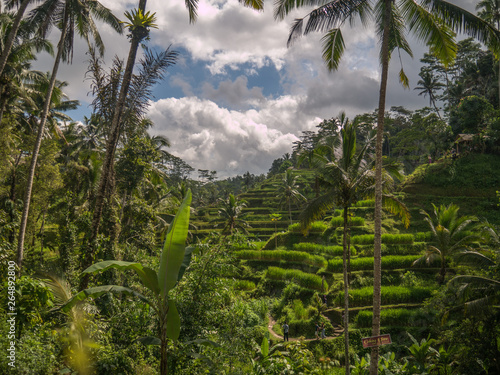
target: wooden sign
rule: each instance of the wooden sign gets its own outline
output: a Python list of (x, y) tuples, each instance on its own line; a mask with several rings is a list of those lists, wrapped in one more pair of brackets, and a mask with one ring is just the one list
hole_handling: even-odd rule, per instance
[(371, 337), (363, 338), (362, 339), (363, 348), (367, 348), (377, 346), (388, 344), (392, 343), (391, 339), (390, 334), (384, 334), (386, 335), (375, 336)]

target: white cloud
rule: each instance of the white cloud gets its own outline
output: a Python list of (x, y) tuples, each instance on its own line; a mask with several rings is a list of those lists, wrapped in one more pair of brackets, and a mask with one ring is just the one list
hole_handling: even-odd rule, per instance
[[(220, 107), (214, 102), (193, 97), (187, 97), (179, 99), (162, 99), (152, 105), (149, 115), (155, 123), (153, 133), (166, 135), (172, 141), (171, 152), (184, 160), (195, 168), (217, 170), (222, 178), (237, 173), (241, 174), (248, 170), (252, 173), (258, 174), (267, 172), (271, 161), (287, 152), (291, 151), (292, 142), (298, 139), (296, 136), (301, 130), (313, 127), (321, 119), (299, 114), (299, 107), (304, 98), (287, 96), (274, 100), (267, 101), (265, 106), (259, 110), (235, 111)], [(277, 116), (275, 111), (280, 111), (284, 116)], [(292, 118), (296, 121), (288, 121)]]

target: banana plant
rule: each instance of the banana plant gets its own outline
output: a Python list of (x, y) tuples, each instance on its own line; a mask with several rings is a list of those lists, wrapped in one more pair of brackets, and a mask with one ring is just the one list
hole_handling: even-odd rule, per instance
[(97, 297), (106, 293), (121, 293), (132, 296), (148, 304), (158, 316), (159, 322), (159, 337), (142, 337), (137, 340), (146, 345), (161, 345), (161, 354), (160, 375), (168, 374), (167, 359), (167, 343), (168, 339), (176, 341), (180, 333), (180, 317), (174, 300), (169, 297), (169, 292), (175, 287), (189, 265), (194, 247), (186, 247), (186, 241), (188, 230), (191, 198), (193, 197), (189, 189), (178, 211), (168, 229), (161, 256), (158, 270), (154, 270), (139, 263), (113, 260), (99, 262), (87, 268), (82, 274), (89, 274), (106, 271), (113, 268), (121, 271), (132, 270), (137, 274), (143, 285), (148, 291), (147, 295), (135, 290), (126, 287), (115, 285), (107, 285), (88, 288), (81, 291), (71, 298), (61, 309), (67, 311), (80, 302), (89, 297)]

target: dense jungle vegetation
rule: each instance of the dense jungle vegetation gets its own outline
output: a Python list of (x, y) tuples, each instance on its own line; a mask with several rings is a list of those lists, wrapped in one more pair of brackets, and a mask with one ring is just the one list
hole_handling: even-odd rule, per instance
[[(154, 125), (146, 115), (153, 87), (179, 58), (176, 51), (151, 52), (145, 46), (149, 28), (155, 27), (154, 14), (146, 11), (144, 1), (121, 22), (97, 1), (41, 1), (23, 17), (28, 1), (12, 2), (17, 12), (0, 14), (0, 283), (1, 374), (369, 374), (371, 349), (363, 347), (362, 339), (373, 335), (375, 278), (375, 225), (376, 137), (378, 112), (361, 114), (349, 120), (343, 114), (320, 122), (314, 131), (303, 131), (288, 153), (271, 162), (267, 175), (243, 174), (220, 181), (216, 171), (197, 169), (168, 152), (169, 139), (148, 133)], [(455, 61), (446, 66), (431, 53), (424, 55), (415, 94), (429, 97), (429, 106), (415, 111), (395, 106), (384, 112), (382, 191), (380, 333), (391, 335), (392, 344), (382, 345), (375, 369), (379, 374), (500, 374), (500, 194), (500, 129), (499, 64), (495, 54), (471, 38), (458, 42)], [(89, 54), (88, 76), (92, 78), (92, 115), (75, 122), (64, 112), (79, 105), (65, 94), (67, 84), (56, 79), (59, 64), (70, 60), (73, 38), (78, 33), (97, 42)], [(120, 32), (124, 27), (131, 43), (127, 61), (116, 60), (108, 71), (101, 65), (99, 39), (91, 17), (97, 17)], [(55, 63), (51, 75), (31, 70), (31, 64), (41, 50), (53, 51)], [(51, 23), (62, 31), (58, 45), (53, 47), (46, 39)], [(485, 5), (482, 16), (495, 24), (497, 15)], [(315, 336), (316, 324), (324, 326), (325, 339)], [(15, 367), (7, 354), (15, 342)], [(191, 19), (196, 20), (195, 7), (187, 5)], [(291, 340), (283, 342), (285, 323)], [(135, 61), (142, 44), (144, 57)], [(15, 310), (15, 326), (9, 322)]]

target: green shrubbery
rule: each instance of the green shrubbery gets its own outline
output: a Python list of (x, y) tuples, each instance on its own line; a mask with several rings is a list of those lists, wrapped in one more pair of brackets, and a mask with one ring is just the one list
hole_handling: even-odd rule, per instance
[[(423, 326), (428, 324), (431, 319), (428, 314), (419, 309), (405, 309), (402, 308), (398, 309), (385, 309), (381, 311), (381, 326)], [(355, 323), (358, 328), (368, 328), (372, 327), (372, 321), (373, 313), (369, 310), (363, 310), (358, 313), (355, 319)]]
[[(413, 262), (417, 259), (421, 257), (420, 255), (408, 255), (406, 256), (386, 256), (382, 257), (382, 269), (400, 269), (407, 268), (411, 267)], [(369, 257), (359, 258), (351, 259), (351, 270), (355, 271), (362, 270), (369, 270), (373, 269), (373, 258)], [(343, 259), (333, 259), (328, 261), (327, 271), (332, 272), (343, 272)]]
[[(419, 303), (430, 297), (432, 293), (432, 288), (418, 287), (386, 286), (382, 286), (382, 304), (384, 305), (410, 303)], [(349, 291), (350, 301), (350, 306), (354, 307), (369, 306), (373, 304), (373, 287), (366, 287), (359, 289), (353, 289)], [(335, 303), (338, 305), (343, 305), (344, 293), (340, 292), (337, 296)]]
[(288, 280), (296, 282), (299, 285), (305, 288), (321, 291), (323, 291), (323, 284), (324, 286), (324, 290), (328, 290), (328, 285), (326, 281), (322, 280), (320, 276), (299, 271), (300, 270), (287, 270), (277, 267), (269, 267), (266, 273), (265, 277), (270, 280)]
[(326, 266), (326, 260), (322, 256), (314, 255), (304, 252), (295, 251), (277, 250), (254, 251), (252, 250), (244, 250), (240, 251), (234, 252), (235, 257), (239, 259), (246, 260), (271, 261), (284, 261), (298, 263), (303, 263), (321, 268)]

